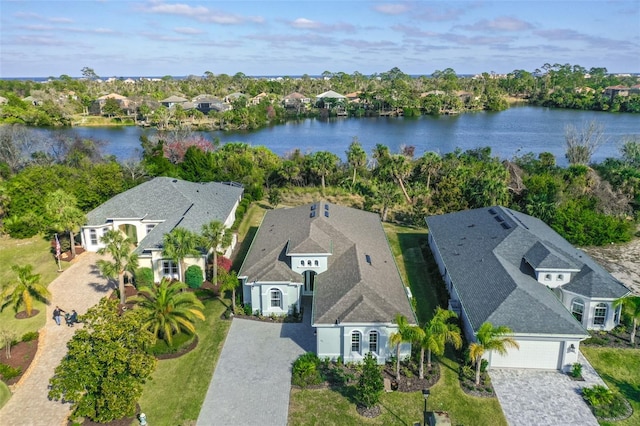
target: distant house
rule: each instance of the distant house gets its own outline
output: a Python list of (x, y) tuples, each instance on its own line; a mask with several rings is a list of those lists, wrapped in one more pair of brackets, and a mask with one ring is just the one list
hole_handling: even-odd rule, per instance
[(318, 101), (328, 99), (347, 100), (346, 96), (343, 95), (336, 92), (332, 90), (330, 90), (317, 95), (316, 96), (316, 101)]
[(224, 102), (228, 104), (232, 104), (235, 101), (241, 98), (247, 98), (247, 95), (244, 94), (239, 92), (234, 92), (224, 97)]
[(606, 87), (604, 91), (604, 95), (612, 99), (616, 96), (620, 96), (624, 97), (629, 96), (629, 94), (630, 88), (625, 86), (619, 85), (615, 85), (617, 86), (610, 86)]
[[(311, 314), (311, 322), (316, 334), (317, 353), (320, 358), (342, 359), (346, 362), (359, 362), (370, 351), (381, 364), (394, 355), (394, 349), (389, 343), (389, 336), (397, 331), (396, 314), (404, 315), (410, 324), (417, 324), (409, 299), (409, 292), (402, 282), (378, 215), (321, 201), (313, 204), (293, 208), (272, 210), (266, 213), (238, 275), (241, 280), (244, 302), (263, 315), (282, 315), (300, 310), (302, 297), (313, 297)], [(410, 344), (402, 344), (402, 357), (410, 355)]]
[[(81, 228), (82, 244), (85, 250), (94, 252), (105, 245), (99, 239), (109, 230), (119, 230), (131, 238), (136, 246), (135, 252), (139, 255), (139, 267), (150, 267), (154, 273), (154, 278), (157, 282), (163, 277), (178, 278), (180, 265), (162, 255), (163, 245), (163, 237), (177, 227), (181, 227), (199, 234), (203, 225), (215, 220), (222, 222), (229, 229), (235, 220), (235, 213), (243, 193), (243, 188), (239, 185), (213, 182), (201, 183), (194, 183), (166, 177), (157, 177), (116, 196), (87, 214), (87, 224)], [(185, 260), (186, 266), (197, 265), (205, 271), (207, 252)], [(226, 254), (230, 254), (236, 239)]]
[(230, 109), (231, 107), (223, 102), (221, 99), (208, 95), (197, 95), (193, 100), (196, 109), (206, 114), (213, 110), (213, 111), (222, 112)]
[(631, 88), (629, 90), (629, 94), (640, 94), (640, 84), (638, 84), (631, 86)]
[(30, 95), (22, 99), (23, 101), (28, 103), (32, 105), (33, 106), (39, 106), (42, 104), (42, 100)]
[(160, 103), (164, 106), (168, 108), (171, 108), (177, 105), (185, 106), (183, 104), (187, 103), (188, 99), (179, 96), (173, 95), (160, 101)]
[(116, 100), (121, 109), (128, 115), (136, 113), (136, 106), (134, 102), (128, 98), (124, 96), (114, 93), (110, 93), (102, 96), (93, 101), (89, 109), (89, 112), (94, 115), (101, 115), (103, 108), (105, 104), (108, 99), (112, 99)]
[(621, 308), (613, 306), (614, 300), (629, 294), (629, 290), (594, 261), (585, 253), (575, 248), (543, 222), (533, 217), (502, 207), (490, 207), (428, 217), (426, 221), (429, 231), (429, 244), (449, 294), (449, 308), (459, 314), (467, 341), (474, 341), (476, 332), (484, 322), (510, 327), (521, 349), (509, 349), (505, 356), (495, 353), (485, 354), (490, 367), (506, 367), (567, 370), (576, 362), (580, 342), (589, 336), (586, 329), (611, 330), (620, 322)]
[(283, 97), (283, 104), (285, 108), (298, 108), (302, 106), (310, 103), (311, 99), (303, 94), (297, 92), (293, 92)]
[(263, 99), (267, 99), (267, 95), (265, 92), (261, 92), (261, 93), (250, 99), (249, 103), (252, 105), (258, 105)]
[(4, 97), (0, 96), (0, 105), (3, 105), (8, 103), (8, 99)]

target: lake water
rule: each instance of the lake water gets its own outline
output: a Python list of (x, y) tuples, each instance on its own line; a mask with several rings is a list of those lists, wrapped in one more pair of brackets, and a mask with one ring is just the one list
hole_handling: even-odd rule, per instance
[[(564, 138), (565, 126), (571, 124), (579, 128), (593, 120), (603, 125), (607, 141), (594, 153), (593, 160), (598, 162), (608, 157), (619, 157), (620, 138), (629, 135), (640, 135), (640, 115), (554, 109), (526, 106), (517, 106), (501, 112), (479, 112), (451, 116), (407, 118), (400, 117), (380, 118), (335, 118), (326, 120), (312, 119), (293, 121), (252, 132), (201, 132), (209, 139), (219, 138), (221, 142), (244, 142), (256, 146), (263, 145), (280, 156), (297, 148), (305, 152), (324, 150), (334, 152), (344, 159), (346, 150), (354, 137), (358, 138), (369, 155), (377, 143), (388, 146), (392, 152), (398, 152), (403, 145), (411, 145), (416, 147), (415, 153), (417, 157), (430, 150), (443, 154), (459, 148), (464, 150), (488, 146), (492, 148), (492, 153), (502, 158), (508, 158), (528, 152), (551, 152), (556, 156), (558, 164), (564, 165), (565, 142)], [(133, 127), (81, 128), (46, 130), (52, 132), (75, 133), (82, 137), (106, 141), (105, 153), (112, 154), (121, 160), (140, 155), (140, 135), (153, 135), (155, 130)]]

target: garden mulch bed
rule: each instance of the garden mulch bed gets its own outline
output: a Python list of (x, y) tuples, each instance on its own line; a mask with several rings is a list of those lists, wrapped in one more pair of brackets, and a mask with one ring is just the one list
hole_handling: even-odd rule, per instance
[(28, 368), (33, 360), (36, 354), (38, 346), (38, 339), (27, 342), (20, 342), (11, 347), (11, 358), (6, 358), (6, 352), (4, 348), (0, 350), (0, 363), (8, 365), (14, 368), (20, 368), (22, 374), (5, 382), (9, 385), (17, 383)]
[(429, 388), (436, 384), (440, 377), (440, 364), (433, 362), (430, 370), (425, 364), (424, 366), (424, 378), (420, 380), (417, 368), (403, 366), (401, 363), (399, 379), (396, 379), (395, 372), (395, 364), (386, 364), (383, 373), (383, 377), (391, 381), (392, 389), (401, 392), (414, 392)]
[(18, 319), (24, 319), (33, 317), (37, 315), (40, 311), (36, 309), (32, 309), (31, 315), (27, 315), (26, 311), (21, 311), (17, 313), (16, 312), (15, 318)]
[(581, 344), (587, 346), (618, 348), (628, 349), (626, 348), (636, 348), (640, 339), (636, 335), (636, 344), (632, 346), (631, 341), (630, 330), (618, 326), (616, 329), (609, 331), (591, 331), (590, 333), (591, 337), (582, 342)]
[(161, 360), (174, 359), (182, 356), (190, 352), (198, 346), (199, 340), (196, 334), (191, 343), (185, 347), (181, 348), (180, 350), (176, 352), (157, 355), (155, 359)]

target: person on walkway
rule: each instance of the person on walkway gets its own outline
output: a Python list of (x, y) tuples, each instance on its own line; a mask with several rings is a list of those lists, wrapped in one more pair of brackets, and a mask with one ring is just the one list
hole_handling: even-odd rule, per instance
[(61, 313), (67, 312), (58, 307), (57, 305), (53, 312), (53, 317), (55, 321), (58, 326), (61, 324)]
[(76, 323), (78, 322), (77, 313), (75, 310), (72, 310), (72, 312), (68, 319), (67, 320), (67, 325), (71, 327), (73, 327), (75, 322)]

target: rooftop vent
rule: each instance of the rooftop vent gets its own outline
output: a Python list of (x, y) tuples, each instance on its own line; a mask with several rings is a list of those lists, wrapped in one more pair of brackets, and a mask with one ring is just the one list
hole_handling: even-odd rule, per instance
[(316, 212), (314, 211), (313, 210), (310, 214), (310, 218), (314, 218), (316, 216)]
[(324, 205), (324, 209), (328, 211), (329, 210), (329, 206), (330, 205), (326, 204)]
[(367, 254), (366, 253), (365, 258), (367, 263), (371, 265), (372, 263), (371, 256)]
[(510, 224), (506, 222), (502, 222), (501, 225), (504, 229), (511, 229), (511, 225)]
[(329, 213), (330, 212), (326, 211), (324, 212), (324, 216), (328, 218), (329, 217)]
[(316, 210), (317, 206), (316, 204), (312, 204), (310, 208), (312, 211)]
[(490, 208), (489, 210), (489, 214), (490, 213), (493, 215), (497, 214), (497, 212), (494, 208)]
[(498, 215), (496, 217), (495, 215), (495, 220), (499, 222), (504, 222), (505, 219), (502, 216)]

